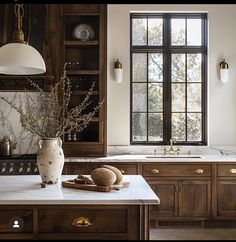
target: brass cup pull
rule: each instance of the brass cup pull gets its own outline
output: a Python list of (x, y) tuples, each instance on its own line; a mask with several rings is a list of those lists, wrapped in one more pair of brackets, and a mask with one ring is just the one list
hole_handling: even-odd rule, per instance
[(232, 174), (236, 174), (236, 169), (234, 168), (233, 168), (229, 170), (229, 173)]
[(159, 170), (157, 169), (153, 169), (152, 168), (151, 173), (156, 174), (160, 173), (159, 172)]
[(204, 170), (202, 169), (197, 169), (196, 168), (195, 173), (199, 174), (203, 174), (204, 172)]
[(120, 172), (123, 174), (125, 174), (125, 171), (122, 169), (120, 169)]
[(72, 224), (72, 225), (76, 227), (84, 227), (91, 226), (92, 224), (89, 220), (88, 218), (84, 217), (79, 217), (75, 219), (74, 220)]

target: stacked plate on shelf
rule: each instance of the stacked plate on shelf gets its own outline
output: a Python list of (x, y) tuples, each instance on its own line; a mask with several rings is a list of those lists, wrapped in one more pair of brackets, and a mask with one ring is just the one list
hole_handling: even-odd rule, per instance
[(95, 34), (93, 29), (90, 25), (86, 24), (80, 24), (76, 26), (73, 31), (73, 35), (74, 39), (83, 40), (89, 40), (94, 39)]

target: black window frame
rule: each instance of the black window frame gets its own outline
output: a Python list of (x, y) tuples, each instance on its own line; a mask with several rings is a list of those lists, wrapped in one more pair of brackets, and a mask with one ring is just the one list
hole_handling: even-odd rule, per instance
[[(176, 143), (180, 145), (207, 145), (207, 76), (208, 36), (208, 13), (130, 13), (130, 145), (169, 145), (171, 137), (171, 63), (171, 53), (178, 53), (184, 54), (193, 53), (198, 53), (202, 54), (201, 100), (201, 108), (202, 118), (201, 122), (202, 134), (202, 141), (177, 141)], [(132, 136), (132, 114), (135, 113), (132, 109), (133, 105), (133, 92), (132, 87), (133, 81), (132, 72), (132, 53), (150, 53), (155, 51), (163, 53), (163, 141), (133, 141)], [(143, 18), (158, 18), (158, 17), (163, 19), (163, 44), (160, 46), (148, 46), (148, 40), (147, 45), (137, 46), (132, 46), (132, 19)], [(202, 19), (202, 26), (201, 30), (202, 46), (197, 46), (186, 45), (182, 46), (171, 46), (171, 18), (188, 18), (186, 19), (195, 18)], [(185, 121), (185, 129), (187, 129), (187, 121)], [(148, 136), (148, 121), (147, 123), (147, 138)], [(187, 95), (185, 95), (185, 100), (187, 103)], [(185, 109), (186, 114), (190, 112)], [(187, 30), (184, 36), (187, 37)], [(148, 109), (145, 113), (149, 114)], [(147, 67), (148, 69), (148, 62)]]

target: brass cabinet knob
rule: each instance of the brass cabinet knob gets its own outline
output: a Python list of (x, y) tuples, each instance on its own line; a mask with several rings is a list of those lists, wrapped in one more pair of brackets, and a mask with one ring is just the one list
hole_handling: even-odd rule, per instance
[(125, 171), (123, 169), (119, 169), (122, 174), (125, 174)]
[(159, 170), (157, 169), (153, 169), (152, 168), (151, 173), (156, 174), (160, 173), (159, 172)]
[(202, 169), (197, 169), (196, 168), (195, 173), (200, 174), (204, 173), (204, 170)]
[(236, 169), (234, 168), (233, 168), (229, 170), (229, 173), (232, 174), (236, 174)]
[(79, 217), (75, 219), (74, 220), (72, 224), (72, 225), (76, 227), (84, 227), (91, 226), (92, 224), (89, 220), (88, 218), (84, 217)]

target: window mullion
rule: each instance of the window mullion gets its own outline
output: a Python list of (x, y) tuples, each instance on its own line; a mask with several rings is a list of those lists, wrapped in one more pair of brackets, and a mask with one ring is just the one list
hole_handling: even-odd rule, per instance
[(169, 140), (171, 139), (171, 52), (169, 47), (171, 46), (171, 24), (169, 15), (168, 14), (165, 20), (165, 32), (164, 36), (165, 42), (165, 60), (166, 58), (164, 69), (165, 74), (164, 89), (165, 96), (164, 97), (164, 117), (165, 121), (164, 134), (165, 138), (164, 142), (165, 144), (169, 144)]

